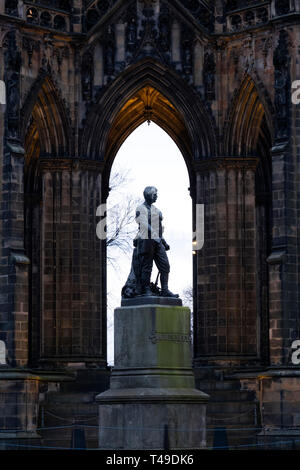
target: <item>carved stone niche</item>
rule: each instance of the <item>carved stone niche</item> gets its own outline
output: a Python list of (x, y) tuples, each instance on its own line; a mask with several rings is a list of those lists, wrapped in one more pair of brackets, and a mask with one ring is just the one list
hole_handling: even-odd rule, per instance
[(82, 59), (82, 92), (83, 100), (85, 101), (89, 101), (92, 99), (93, 83), (94, 64), (92, 52), (88, 50), (84, 55)]
[(212, 52), (206, 52), (204, 58), (203, 75), (203, 79), (205, 90), (205, 96), (206, 100), (211, 101), (215, 99), (215, 78), (216, 66), (214, 56)]
[(112, 7), (116, 0), (101, 0), (97, 1), (91, 2), (86, 2), (88, 9), (85, 8), (86, 13), (85, 18), (85, 27), (86, 31), (89, 31), (100, 19), (108, 10)]
[(15, 32), (11, 30), (7, 35), (4, 42), (4, 47), (6, 48), (5, 55), (5, 75), (7, 106), (6, 113), (7, 135), (9, 138), (16, 139), (18, 138), (19, 121), (20, 116), (19, 115), (20, 111), (19, 107), (20, 97), (20, 78), (21, 56), (20, 52), (17, 47)]
[(182, 25), (182, 42), (181, 46), (182, 68), (185, 75), (188, 76), (192, 74), (193, 70), (193, 50), (194, 36), (192, 32), (186, 27)]

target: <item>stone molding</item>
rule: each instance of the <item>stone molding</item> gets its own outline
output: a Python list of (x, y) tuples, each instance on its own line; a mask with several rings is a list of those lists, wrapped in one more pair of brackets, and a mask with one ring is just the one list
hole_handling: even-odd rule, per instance
[(52, 158), (54, 157), (44, 158), (43, 157), (39, 159), (38, 166), (42, 171), (59, 171), (66, 170), (73, 171), (71, 170), (91, 171), (101, 173), (103, 172), (104, 162), (101, 162), (93, 160), (78, 159), (64, 158)]
[(198, 172), (211, 171), (228, 169), (243, 170), (250, 170), (255, 171), (259, 163), (259, 158), (255, 157), (216, 157), (211, 159), (195, 162), (194, 165), (195, 171)]

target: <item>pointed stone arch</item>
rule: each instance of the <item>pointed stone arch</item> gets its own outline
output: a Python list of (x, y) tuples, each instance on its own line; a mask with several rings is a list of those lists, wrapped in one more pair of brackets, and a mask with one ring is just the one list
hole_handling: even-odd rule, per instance
[(26, 154), (26, 160), (25, 164), (27, 165), (33, 156), (55, 156), (66, 157), (71, 151), (70, 124), (67, 111), (60, 95), (60, 93), (51, 77), (47, 75), (39, 78), (34, 84), (25, 102), (21, 112), (22, 116), (21, 135), (25, 146)]
[(268, 309), (268, 284), (269, 284), (267, 259), (271, 252), (272, 236), (271, 230), (272, 222), (272, 163), (271, 150), (274, 139), (274, 131), (272, 119), (273, 110), (269, 95), (260, 82), (258, 76), (252, 76), (247, 72), (241, 81), (240, 87), (237, 89), (229, 112), (224, 134), (224, 154), (228, 157), (232, 156), (241, 158), (256, 157), (258, 162), (256, 170), (253, 191), (253, 206), (255, 210), (255, 223), (256, 277), (257, 281), (256, 300), (256, 307), (258, 315), (259, 333), (259, 341), (260, 361), (268, 363), (268, 345), (267, 341), (269, 324)]
[[(48, 293), (52, 286), (46, 285), (44, 267), (46, 257), (43, 248), (45, 244), (44, 236), (46, 220), (49, 213), (49, 200), (45, 196), (45, 187), (49, 192), (49, 175), (45, 175), (43, 164), (55, 165), (55, 161), (68, 160), (72, 151), (71, 134), (71, 126), (67, 111), (59, 90), (51, 76), (47, 74), (42, 74), (33, 85), (22, 107), (21, 136), (25, 150), (24, 167), (24, 200), (25, 250), (30, 262), (28, 277), (29, 289), (28, 293), (30, 334), (29, 343), (29, 360), (34, 362), (40, 358), (42, 341), (45, 329), (44, 324), (44, 319), (43, 293), (45, 289)], [(50, 253), (51, 267), (47, 268), (51, 277), (55, 277), (55, 265), (56, 261), (48, 250), (48, 258)], [(53, 221), (50, 216), (50, 225), (53, 226)], [(61, 181), (61, 174), (57, 179)]]
[[(151, 119), (164, 129), (173, 139), (181, 151), (186, 162), (191, 177), (193, 162), (211, 157), (216, 153), (217, 138), (214, 122), (199, 96), (191, 88), (187, 83), (163, 65), (149, 59), (145, 59), (126, 70), (112, 85), (108, 86), (98, 101), (90, 111), (84, 127), (81, 142), (81, 152), (87, 159), (105, 161), (105, 171), (111, 167), (114, 158), (118, 150), (128, 135), (143, 122), (147, 120), (147, 114), (141, 105), (143, 101), (141, 97), (146, 90), (152, 90), (152, 97), (156, 97), (156, 105), (151, 108)], [(128, 114), (129, 119), (122, 119), (131, 106), (131, 111)], [(139, 101), (140, 106), (134, 110), (134, 105)]]
[(229, 112), (224, 134), (224, 149), (225, 155), (233, 156), (253, 156), (257, 155), (257, 148), (259, 144), (259, 140), (266, 132), (267, 128), (271, 142), (273, 137), (273, 128), (271, 116), (271, 111), (266, 94), (261, 91), (251, 76), (247, 73), (244, 77), (239, 88), (236, 91), (234, 99)]

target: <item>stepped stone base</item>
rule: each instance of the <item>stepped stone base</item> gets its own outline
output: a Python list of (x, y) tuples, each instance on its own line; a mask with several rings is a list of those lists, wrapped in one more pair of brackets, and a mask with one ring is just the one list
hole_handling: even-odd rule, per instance
[(205, 419), (208, 396), (195, 388), (195, 381), (191, 365), (190, 322), (190, 312), (188, 308), (177, 306), (146, 305), (119, 308), (115, 310), (115, 367), (112, 372), (110, 389), (96, 397), (99, 404), (99, 448), (104, 449), (130, 449), (147, 450), (164, 449), (168, 440), (169, 449), (199, 449), (205, 447), (206, 441)]
[(207, 396), (199, 391), (191, 389), (142, 389), (133, 389), (111, 390), (98, 397), (99, 405), (99, 448), (104, 449), (164, 449), (166, 438), (166, 425), (168, 434), (169, 449), (195, 449), (204, 448), (206, 443), (205, 424), (205, 412)]

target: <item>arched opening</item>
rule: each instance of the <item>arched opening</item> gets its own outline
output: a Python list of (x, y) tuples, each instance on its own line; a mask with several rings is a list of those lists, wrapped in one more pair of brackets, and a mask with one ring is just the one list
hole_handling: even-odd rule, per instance
[(251, 77), (247, 75), (242, 83), (234, 105), (234, 114), (228, 135), (228, 154), (258, 157), (258, 164), (255, 175), (255, 196), (256, 218), (256, 238), (257, 294), (258, 328), (260, 338), (258, 346), (260, 358), (263, 364), (268, 363), (269, 299), (268, 289), (269, 281), (267, 259), (271, 252), (272, 202), (272, 161), (271, 157), (272, 139), (272, 126), (270, 117), (267, 111), (267, 105), (263, 102), (263, 98)]
[[(271, 169), (272, 127), (268, 107), (262, 94), (250, 76), (246, 75), (237, 93), (230, 111), (225, 130), (223, 167), (227, 169), (225, 173), (215, 172), (212, 176), (216, 185), (223, 186), (223, 199), (218, 202), (218, 214), (212, 214), (212, 224), (217, 226), (217, 232), (226, 229), (227, 240), (217, 240), (219, 247), (218, 253), (224, 265), (217, 268), (224, 276), (224, 282), (219, 282), (219, 296), (223, 301), (216, 307), (211, 301), (211, 310), (216, 309), (216, 316), (219, 326), (220, 336), (216, 335), (215, 343), (209, 344), (209, 326), (204, 327), (200, 320), (199, 331), (202, 331), (200, 341), (202, 345), (200, 354), (218, 357), (230, 356), (238, 358), (243, 354), (261, 363), (267, 363), (268, 359), (268, 275), (267, 258), (271, 250), (271, 212), (272, 204)], [(199, 304), (203, 309), (208, 303), (209, 294), (201, 294)], [(225, 305), (224, 315), (219, 315)], [(214, 320), (207, 318), (207, 325)], [(206, 267), (201, 264), (204, 273)], [(205, 219), (209, 224), (209, 216)], [(254, 172), (250, 171), (253, 165)], [(203, 178), (202, 185), (206, 184)], [(252, 204), (255, 209), (252, 213)]]
[[(192, 244), (192, 202), (189, 191), (189, 177), (185, 162), (179, 149), (175, 143), (161, 128), (151, 121), (151, 114), (144, 115), (151, 124), (145, 122), (132, 132), (119, 149), (111, 168), (110, 183), (110, 194), (107, 201), (108, 222), (109, 232), (107, 271), (108, 321), (108, 362), (112, 364), (113, 354), (113, 309), (120, 306), (121, 290), (129, 274), (133, 247), (132, 243), (137, 231), (137, 226), (134, 218), (136, 206), (143, 201), (143, 191), (146, 186), (153, 185), (158, 188), (158, 200), (155, 205), (162, 211), (164, 218), (163, 224), (165, 228), (164, 236), (171, 248), (168, 254), (171, 267), (169, 282), (170, 289), (181, 296), (187, 291), (191, 294), (193, 281)], [(158, 272), (154, 263), (151, 282), (155, 282)], [(111, 237), (115, 236), (115, 242)]]
[[(122, 79), (115, 81), (101, 97), (99, 101), (90, 112), (83, 132), (81, 152), (90, 159), (103, 161), (102, 183), (102, 203), (106, 203), (109, 192), (109, 180), (113, 163), (117, 153), (126, 139), (144, 122), (151, 121), (159, 126), (170, 136), (177, 146), (185, 162), (189, 177), (189, 187), (192, 198), (193, 211), (193, 229), (195, 230), (196, 179), (195, 162), (200, 159), (208, 158), (215, 149), (214, 131), (210, 117), (206, 112), (198, 96), (177, 76), (165, 68), (151, 60), (144, 60), (124, 72)], [(194, 292), (196, 289), (196, 270), (195, 257), (193, 257), (193, 278)], [(108, 292), (106, 283), (107, 273), (103, 271), (103, 293)], [(103, 259), (106, 247), (103, 242), (102, 247)], [(190, 257), (192, 251), (190, 246)]]
[[(153, 106), (152, 120), (162, 127), (173, 139), (177, 144), (186, 160), (190, 176), (193, 172), (193, 161), (208, 158), (216, 153), (216, 131), (212, 116), (206, 109), (199, 95), (183, 80), (173, 71), (151, 59), (147, 58), (128, 68), (103, 93), (90, 111), (82, 134), (81, 145), (81, 153), (91, 159), (105, 161), (105, 171), (109, 170), (109, 166), (122, 142), (145, 118), (138, 113), (133, 119), (128, 119), (123, 128), (119, 128), (115, 134), (114, 145), (109, 148), (109, 135), (115, 126), (116, 120), (123, 107), (131, 109), (134, 104), (131, 100), (137, 100), (140, 104), (144, 97), (138, 95), (143, 89), (142, 96), (147, 89), (157, 90), (152, 96), (158, 106)], [(169, 115), (172, 119), (160, 119), (160, 111), (169, 107)], [(182, 125), (176, 129), (172, 123), (173, 118), (175, 122), (181, 121)], [(162, 106), (163, 101), (168, 106)], [(162, 115), (166, 116), (166, 111)]]
[(263, 329), (268, 327), (268, 284), (266, 263), (270, 242), (270, 167), (271, 129), (263, 100), (250, 77), (244, 80), (232, 108), (226, 129), (222, 157), (218, 157), (214, 127), (200, 100), (188, 86), (165, 68), (152, 61), (143, 61), (124, 72), (123, 76), (107, 87), (89, 112), (80, 136), (79, 158), (72, 159), (71, 141), (66, 112), (50, 79), (45, 79), (35, 92), (32, 106), (25, 107), (29, 124), (24, 132), (26, 147), (25, 181), (26, 185), (26, 248), (31, 261), (30, 284), (30, 303), (32, 358), (39, 361), (94, 363), (104, 368), (106, 364), (106, 314), (107, 276), (106, 242), (97, 238), (95, 229), (100, 219), (96, 216), (98, 205), (106, 203), (109, 193), (109, 181), (112, 166), (118, 152), (129, 136), (144, 123), (149, 121), (157, 125), (167, 133), (179, 150), (185, 163), (189, 182), (180, 186), (189, 186), (193, 210), (192, 221), (195, 232), (196, 204), (205, 204), (205, 244), (203, 250), (193, 257), (193, 289), (195, 321), (195, 364), (207, 363), (211, 357), (261, 361), (265, 344), (259, 344)]
[(88, 114), (84, 128), (81, 132), (77, 159), (69, 157), (73, 155), (67, 114), (50, 79), (36, 85), (24, 106), (24, 122), (31, 122), (23, 131), (26, 150), (26, 249), (31, 261), (30, 284), (31, 364), (92, 364), (101, 369), (106, 367), (106, 244), (96, 236), (96, 229), (99, 219), (96, 214), (99, 205), (105, 203), (109, 192), (109, 177), (116, 154), (127, 137), (145, 121), (150, 120), (164, 130), (176, 144), (184, 159), (189, 176), (187, 186), (195, 204), (195, 175), (194, 160), (208, 157), (214, 150), (214, 133), (210, 118), (205, 112), (201, 101), (187, 85), (160, 65), (150, 61), (144, 61), (124, 73), (124, 80), (116, 80), (104, 92)]
[[(104, 96), (90, 116), (84, 134), (86, 152), (93, 158), (100, 158), (103, 154), (102, 193), (102, 203), (106, 203), (109, 192), (109, 181), (112, 167), (116, 157), (128, 137), (133, 139), (135, 130), (139, 130), (141, 125), (146, 122), (152, 122), (150, 129), (154, 128), (155, 124), (164, 131), (171, 139), (181, 165), (182, 180), (179, 187), (188, 191), (184, 196), (189, 200), (190, 208), (184, 212), (186, 216), (192, 210), (188, 224), (189, 240), (189, 247), (183, 252), (186, 258), (185, 263), (190, 264), (188, 282), (179, 283), (181, 292), (175, 292), (181, 294), (183, 289), (190, 287), (190, 297), (193, 297), (192, 284), (196, 290), (196, 279), (195, 266), (192, 254), (192, 227), (195, 231), (195, 173), (194, 162), (198, 154), (204, 159), (210, 151), (208, 143), (212, 138), (211, 133), (203, 134), (201, 127), (209, 124), (209, 118), (202, 120), (199, 109), (196, 117), (197, 121), (196, 126), (195, 117), (187, 119), (180, 103), (183, 97), (183, 91), (176, 93), (175, 89), (170, 97), (170, 89), (163, 90), (163, 86), (167, 81), (166, 77), (157, 79), (155, 67), (151, 63), (151, 71), (137, 68), (134, 75), (135, 79), (131, 85), (132, 77), (124, 78), (121, 85), (126, 86), (126, 90), (119, 90), (119, 82), (113, 85), (108, 96)], [(120, 291), (129, 273), (128, 264), (132, 261), (127, 259), (127, 268), (119, 282), (118, 293), (115, 297), (115, 302), (110, 303), (109, 307), (110, 313), (120, 302)], [(171, 179), (173, 170), (172, 163), (163, 173), (165, 179), (169, 173), (168, 187), (174, 190)], [(145, 166), (145, 172), (151, 173), (147, 168), (152, 159), (148, 152), (148, 158), (144, 158)], [(136, 83), (138, 74), (143, 72), (143, 77), (141, 81), (145, 85), (137, 87)], [(104, 273), (103, 292), (107, 293), (106, 277), (108, 273)], [(172, 285), (172, 273), (169, 281), (171, 289), (178, 288), (178, 284)], [(151, 182), (144, 178), (145, 187), (150, 184), (156, 185), (155, 180)], [(144, 187), (136, 194), (141, 198)], [(186, 111), (190, 114), (190, 109), (185, 100)], [(119, 107), (115, 103), (116, 95), (119, 99)], [(172, 271), (174, 277), (176, 273), (176, 263)], [(193, 107), (197, 109), (197, 99), (193, 103)], [(159, 188), (159, 193), (163, 193), (164, 188)], [(103, 257), (106, 248), (103, 243)], [(107, 294), (111, 294), (110, 285)], [(158, 207), (162, 208), (158, 200)], [(113, 90), (116, 85), (118, 90)], [(162, 73), (161, 67), (158, 73)], [(156, 154), (160, 152), (157, 148)], [(180, 250), (178, 246), (178, 257)], [(187, 173), (186, 178), (183, 173)], [(194, 299), (190, 299), (192, 304)], [(186, 235), (185, 244), (188, 236)]]
[[(44, 196), (46, 186), (42, 168), (42, 161), (46, 162), (49, 157), (60, 159), (68, 156), (70, 151), (68, 121), (64, 107), (58, 96), (55, 86), (49, 77), (45, 77), (42, 82), (37, 84), (24, 107), (24, 122), (23, 135), (25, 146), (24, 182), (25, 220), (25, 246), (26, 252), (31, 262), (29, 269), (29, 339), (30, 343), (29, 360), (31, 364), (35, 364), (47, 353), (47, 348), (54, 350), (57, 342), (52, 335), (50, 347), (47, 339), (51, 329), (53, 333), (56, 326), (56, 319), (50, 316), (49, 313), (55, 303), (53, 286), (57, 275), (57, 255), (55, 251), (55, 235), (51, 236), (49, 231), (47, 240), (45, 240), (47, 225), (49, 229), (54, 226), (55, 210), (52, 206), (52, 221), (50, 212), (51, 208), (46, 202)], [(48, 220), (45, 224), (45, 213)], [(48, 313), (44, 314), (48, 308)]]

